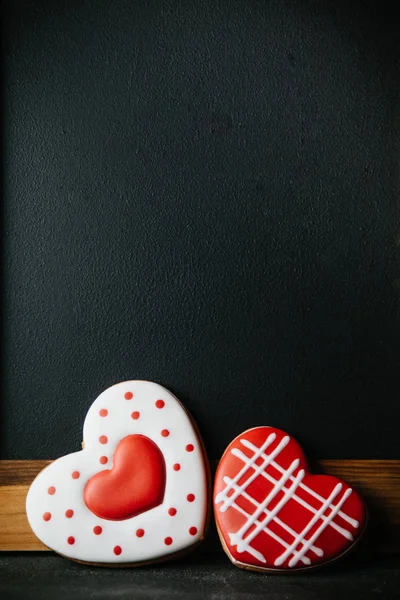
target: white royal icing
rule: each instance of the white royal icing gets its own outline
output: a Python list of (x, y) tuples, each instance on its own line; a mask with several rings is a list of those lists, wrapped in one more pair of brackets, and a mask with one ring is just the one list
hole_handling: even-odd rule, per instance
[[(175, 396), (158, 384), (145, 381), (127, 381), (110, 387), (95, 400), (87, 413), (83, 431), (84, 449), (58, 459), (40, 473), (30, 487), (26, 502), (28, 520), (36, 536), (46, 545), (57, 552), (73, 559), (96, 563), (130, 563), (152, 561), (184, 549), (199, 541), (203, 536), (207, 518), (207, 472), (200, 440), (188, 415)], [(160, 505), (131, 518), (120, 521), (101, 519), (89, 510), (84, 499), (85, 486), (91, 477), (100, 471), (111, 468), (115, 448), (122, 439), (133, 434), (140, 434), (148, 437), (158, 446), (165, 460), (166, 478), (164, 499)], [(164, 400), (163, 408), (157, 408), (156, 400)], [(102, 465), (99, 457), (106, 457), (108, 462)], [(139, 418), (132, 418), (132, 412), (139, 412)], [(107, 438), (106, 444), (99, 442), (103, 435)], [(166, 430), (170, 433), (165, 437), (160, 433)], [(126, 399), (125, 394), (132, 394), (132, 398)]]

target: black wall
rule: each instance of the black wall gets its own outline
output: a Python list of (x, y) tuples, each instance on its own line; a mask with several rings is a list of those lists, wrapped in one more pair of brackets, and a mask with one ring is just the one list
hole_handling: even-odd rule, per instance
[(79, 449), (84, 416), (92, 400), (105, 388), (120, 380), (136, 378), (156, 380), (180, 396), (196, 417), (211, 457), (218, 457), (233, 437), (250, 426), (269, 423), (294, 433), (314, 457), (399, 457), (400, 321), (398, 130), (398, 58), (400, 23), (386, 2), (222, 0), (149, 1), (121, 0), (9, 0), (4, 3), (4, 214), (3, 261), (4, 297), (2, 458), (48, 458)]

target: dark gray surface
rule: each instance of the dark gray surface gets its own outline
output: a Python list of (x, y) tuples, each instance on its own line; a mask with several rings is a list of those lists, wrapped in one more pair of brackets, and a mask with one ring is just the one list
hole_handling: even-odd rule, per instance
[(325, 569), (298, 576), (281, 576), (252, 573), (235, 568), (220, 551), (207, 557), (197, 555), (182, 561), (162, 566), (137, 569), (112, 569), (92, 568), (76, 564), (54, 555), (34, 554), (16, 554), (0, 555), (0, 597), (4, 600), (88, 600), (92, 598), (116, 599), (143, 598), (176, 600), (185, 598), (219, 600), (238, 599), (249, 600), (260, 598), (271, 600), (338, 600), (345, 597), (354, 600), (392, 600), (399, 598), (400, 582), (400, 557), (355, 557)]
[(399, 458), (398, 430), (400, 385), (398, 151), (398, 55), (400, 23), (389, 2), (369, 1), (148, 0), (6, 0), (4, 26), (5, 201), (4, 206), (4, 349), (2, 456), (6, 458), (52, 458), (79, 448), (84, 415), (93, 399), (109, 385), (130, 377), (156, 380), (184, 399), (198, 421), (211, 457), (217, 458), (232, 438), (245, 428), (263, 424), (278, 426), (296, 435), (313, 457)]

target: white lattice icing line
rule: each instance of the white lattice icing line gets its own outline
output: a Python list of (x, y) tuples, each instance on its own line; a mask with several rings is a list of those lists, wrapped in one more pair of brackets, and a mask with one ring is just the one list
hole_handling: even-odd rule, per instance
[[(48, 546), (63, 555), (86, 562), (103, 563), (125, 562), (130, 563), (151, 561), (185, 549), (203, 538), (207, 515), (207, 472), (201, 442), (188, 415), (175, 396), (158, 384), (142, 381), (129, 381), (115, 385), (101, 394), (89, 409), (84, 426), (84, 449), (57, 460), (41, 472), (30, 487), (26, 503), (28, 519), (35, 534)], [(112, 520), (100, 517), (89, 510), (84, 497), (87, 484), (97, 473), (109, 470), (113, 465), (114, 452), (123, 440), (131, 439), (132, 435), (136, 440), (144, 436), (157, 446), (165, 462), (165, 485), (161, 504), (128, 519)]]
[[(289, 547), (289, 544), (269, 528), (265, 525), (265, 520), (261, 522), (257, 520), (253, 523), (258, 526), (259, 532), (263, 531), (278, 542), (284, 547)], [(279, 526), (290, 534), (294, 539), (298, 535), (296, 531), (278, 517), (275, 514), (274, 518), (275, 522), (279, 524)], [(265, 558), (262, 554), (250, 547), (245, 550), (263, 562), (265, 562)], [(241, 496), (251, 503), (257, 508), (259, 505), (255, 499), (245, 492), (241, 492)], [(243, 515), (248, 519), (252, 516), (241, 507), (233, 502), (232, 507)], [(324, 552), (319, 548), (311, 544), (310, 549), (313, 553), (322, 558)], [(307, 557), (303, 556), (301, 561), (308, 566), (311, 562)], [(269, 517), (272, 511), (264, 508), (263, 512)], [(235, 484), (232, 485), (235, 489), (239, 487)]]
[[(342, 511), (339, 511), (338, 515), (344, 520), (346, 521), (355, 528), (359, 528), (359, 522), (355, 519), (352, 518), (348, 515)], [(304, 485), (305, 484), (300, 484), (300, 487), (310, 495), (317, 499), (321, 502), (325, 502), (325, 499), (309, 487)], [(245, 447), (250, 449), (253, 451), (257, 450), (256, 446), (247, 440), (241, 440), (241, 442)], [(274, 461), (271, 463), (275, 469), (279, 471), (283, 474), (284, 470), (279, 464)], [(348, 539), (352, 539), (352, 537)]]
[[(308, 524), (296, 538), (291, 546), (275, 561), (275, 565), (277, 566), (281, 565), (288, 556), (293, 552), (293, 558), (289, 561), (289, 566), (292, 567), (296, 565), (298, 561), (302, 558), (314, 541), (318, 539), (323, 530), (331, 524), (334, 518), (348, 497), (353, 492), (349, 488), (343, 495), (337, 506), (331, 508), (331, 503), (340, 492), (342, 488), (342, 484), (339, 483), (334, 489), (331, 494)], [(320, 526), (314, 534), (309, 540), (305, 540), (305, 536), (311, 528), (325, 512), (329, 507), (331, 510), (330, 515), (325, 518)], [(302, 549), (298, 551), (294, 550), (300, 544), (304, 545)]]
[[(334, 522), (330, 522), (331, 526), (335, 529), (350, 541), (354, 539), (352, 533)], [(316, 509), (296, 494), (293, 494), (293, 499), (298, 503), (309, 510), (310, 512), (317, 513)], [(317, 494), (307, 486), (305, 486), (300, 483), (299, 487), (323, 503), (325, 500), (321, 495)], [(353, 519), (341, 511), (337, 514), (339, 514), (343, 520), (347, 521), (355, 528), (359, 528), (359, 523), (357, 520)], [(233, 454), (241, 458), (246, 464), (250, 464), (246, 455), (237, 450), (234, 449)], [(262, 472), (261, 476), (275, 485), (278, 481), (266, 472)], [(271, 465), (282, 474), (285, 472), (279, 464), (274, 461), (271, 461)], [(254, 446), (245, 444), (246, 440), (241, 440), (241, 443), (247, 447)], [(326, 519), (326, 515), (321, 515), (322, 520)], [(292, 476), (289, 480), (293, 481)]]
[[(269, 455), (265, 455), (264, 461), (260, 466), (254, 467), (258, 458), (260, 458), (264, 452), (273, 442), (276, 438), (276, 434), (271, 434), (267, 439), (261, 448), (258, 448), (254, 455), (250, 458), (243, 468), (235, 477), (233, 481), (235, 483), (240, 480), (245, 473), (251, 468), (254, 468), (254, 472), (245, 482), (241, 489), (245, 490), (253, 480), (257, 478), (289, 442), (290, 438), (287, 436), (283, 438), (276, 449)], [(216, 496), (216, 503), (223, 502), (223, 504), (220, 509), (224, 513), (233, 503), (239, 494), (239, 491), (235, 491), (232, 495), (228, 497), (227, 493), (229, 490), (228, 488)]]

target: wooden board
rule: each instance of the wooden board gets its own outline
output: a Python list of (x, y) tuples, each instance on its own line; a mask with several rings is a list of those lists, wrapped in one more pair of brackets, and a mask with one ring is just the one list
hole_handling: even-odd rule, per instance
[[(361, 492), (366, 501), (369, 513), (369, 526), (363, 546), (366, 549), (375, 549), (386, 552), (400, 552), (400, 460), (319, 460), (314, 467), (314, 471), (329, 473), (345, 480)], [(25, 499), (30, 484), (35, 476), (52, 461), (38, 460), (34, 461), (0, 461), (0, 550), (48, 550), (35, 536), (30, 529), (25, 512)], [(214, 535), (209, 537), (212, 543), (218, 543)], [(217, 461), (212, 462), (215, 470)]]

